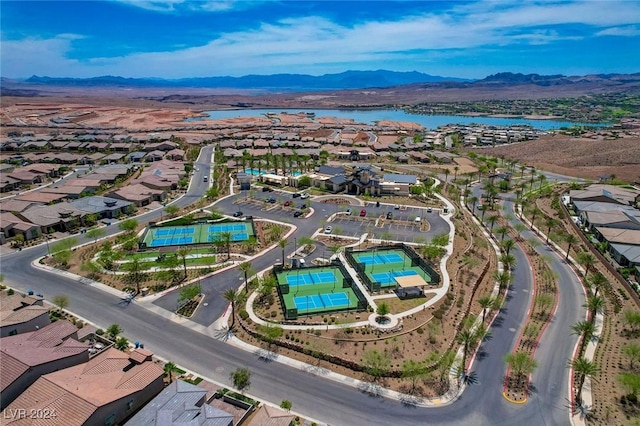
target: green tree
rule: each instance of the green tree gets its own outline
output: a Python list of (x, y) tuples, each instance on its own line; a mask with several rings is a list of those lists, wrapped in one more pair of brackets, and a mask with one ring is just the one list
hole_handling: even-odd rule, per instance
[(169, 378), (169, 383), (172, 383), (173, 379), (173, 373), (177, 372), (178, 370), (177, 366), (174, 362), (170, 361), (164, 365), (164, 376)]
[(535, 299), (535, 304), (539, 309), (541, 318), (546, 318), (548, 309), (555, 303), (555, 299), (552, 295), (545, 293), (540, 293)]
[(230, 333), (233, 329), (235, 324), (235, 317), (236, 305), (240, 299), (239, 293), (234, 289), (228, 289), (223, 293), (223, 297), (230, 303), (231, 307), (231, 317), (232, 321), (229, 331)]
[(263, 334), (263, 339), (267, 342), (268, 346), (268, 350), (271, 350), (272, 345), (279, 339), (283, 336), (283, 330), (281, 326), (263, 325), (258, 325), (257, 330)]
[(416, 386), (419, 379), (426, 374), (426, 371), (423, 363), (412, 360), (405, 360), (402, 364), (402, 378), (410, 381), (411, 385), (411, 389), (410, 394), (414, 394), (418, 386)]
[(589, 321), (579, 321), (571, 326), (572, 334), (580, 336), (581, 341), (579, 351), (579, 355), (583, 354), (587, 343), (592, 339), (596, 331), (595, 325)]
[(487, 218), (488, 223), (489, 221), (490, 227), (490, 231), (491, 233), (496, 222), (497, 222), (499, 218), (500, 217), (496, 215), (492, 215)]
[(363, 355), (362, 363), (367, 373), (372, 376), (374, 383), (387, 372), (390, 367), (391, 363), (391, 359), (390, 355), (386, 352), (380, 352), (374, 349), (366, 351)]
[(545, 220), (545, 224), (547, 227), (546, 243), (548, 244), (549, 242), (550, 235), (553, 228), (555, 228), (558, 224), (558, 223), (555, 219), (551, 218), (548, 218)]
[(280, 405), (281, 406), (279, 407), (288, 412), (290, 412), (290, 411), (292, 407), (292, 402), (288, 400), (283, 400)]
[(248, 292), (249, 285), (248, 276), (253, 273), (253, 271), (252, 266), (250, 262), (243, 262), (239, 265), (239, 269), (243, 272), (244, 276), (245, 286), (245, 294), (249, 293)]
[(629, 369), (633, 371), (633, 365), (635, 361), (640, 361), (640, 344), (634, 342), (630, 342), (623, 347), (622, 350), (623, 355), (629, 359)]
[(566, 261), (569, 257), (570, 252), (571, 248), (577, 244), (579, 240), (576, 236), (570, 233), (563, 238), (568, 245), (565, 259)]
[(572, 361), (571, 365), (574, 371), (574, 373), (578, 378), (578, 384), (576, 388), (576, 392), (575, 399), (577, 404), (580, 405), (582, 404), (582, 391), (585, 381), (587, 377), (593, 377), (599, 373), (599, 369), (595, 363), (582, 357), (580, 357)]
[(177, 257), (181, 259), (183, 268), (184, 276), (186, 280), (187, 277), (187, 265), (186, 261), (192, 250), (189, 247), (185, 246), (181, 246), (176, 252)]
[(529, 354), (525, 352), (519, 352), (508, 354), (504, 357), (504, 361), (509, 365), (511, 371), (517, 378), (521, 379), (527, 376), (533, 372), (537, 367), (537, 362), (535, 359), (531, 358)]
[(302, 188), (307, 188), (311, 186), (312, 182), (311, 178), (308, 176), (301, 176), (298, 181), (299, 187)]
[(377, 312), (376, 310), (377, 315), (384, 317), (390, 313), (388, 304), (384, 303), (381, 303), (377, 308)]
[(576, 255), (576, 260), (584, 269), (584, 278), (586, 279), (589, 272), (595, 263), (595, 259), (592, 254), (591, 254), (587, 252), (581, 252)]
[(508, 239), (501, 242), (501, 246), (505, 253), (505, 254), (509, 255), (511, 250), (515, 245), (515, 241), (511, 239)]
[(592, 296), (598, 296), (599, 291), (604, 288), (608, 286), (608, 281), (606, 277), (600, 272), (596, 271), (591, 277), (588, 284), (592, 292)]
[(164, 209), (164, 211), (168, 216), (172, 217), (178, 213), (180, 209), (179, 207), (174, 204), (169, 204), (171, 205), (167, 205)]
[(618, 378), (622, 385), (629, 391), (629, 395), (637, 396), (640, 391), (640, 375), (632, 373), (624, 373), (620, 375), (619, 374)]
[(118, 324), (114, 323), (113, 322), (106, 330), (107, 335), (109, 336), (110, 340), (115, 340), (115, 338), (123, 332), (123, 330)]
[(118, 224), (118, 228), (122, 231), (123, 231), (127, 233), (133, 233), (136, 229), (138, 227), (138, 223), (136, 219), (128, 219), (123, 221)]
[(63, 294), (60, 294), (58, 295), (53, 296), (52, 301), (53, 304), (59, 308), (57, 309), (61, 312), (69, 306), (69, 297)]
[(115, 342), (115, 348), (121, 351), (124, 351), (129, 348), (129, 344), (128, 340), (124, 337), (118, 337)]
[(241, 393), (249, 389), (251, 382), (250, 384), (251, 371), (247, 368), (238, 368), (230, 373), (230, 379), (237, 390)]
[(584, 306), (588, 309), (590, 316), (590, 321), (595, 321), (595, 315), (604, 311), (605, 305), (605, 299), (600, 296), (588, 296), (587, 302)]
[(106, 230), (102, 228), (95, 228), (88, 230), (86, 233), (86, 237), (94, 240), (94, 243), (96, 243), (98, 239), (103, 238), (106, 234)]
[(142, 264), (137, 256), (131, 262), (127, 263), (127, 273), (122, 276), (122, 280), (127, 284), (131, 285), (135, 285), (136, 290), (136, 294), (140, 294), (140, 284), (148, 280), (149, 279), (149, 275), (143, 268)]
[(191, 300), (201, 293), (202, 289), (200, 283), (193, 283), (193, 284), (183, 287), (180, 292), (178, 299), (178, 303), (185, 301)]
[(482, 321), (484, 324), (485, 320), (486, 312), (493, 307), (495, 303), (495, 299), (493, 298), (489, 295), (484, 295), (486, 296), (481, 297), (478, 301), (482, 309)]

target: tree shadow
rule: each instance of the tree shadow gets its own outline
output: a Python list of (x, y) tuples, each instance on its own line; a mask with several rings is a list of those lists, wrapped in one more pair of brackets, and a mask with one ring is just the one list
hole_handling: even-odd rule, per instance
[(417, 408), (418, 405), (421, 400), (421, 398), (417, 396), (405, 394), (401, 394), (399, 400), (405, 408)]
[(275, 361), (278, 355), (274, 352), (260, 348), (253, 352), (257, 355), (259, 360), (268, 363)]
[(382, 387), (376, 383), (366, 382), (361, 382), (357, 387), (361, 392), (375, 398), (382, 398)]
[[(504, 317), (503, 315), (498, 315), (493, 321), (491, 325), (491, 328), (495, 327), (497, 328), (501, 328), (503, 325), (504, 321)], [(501, 311), (501, 314), (503, 313), (502, 309)]]
[(477, 373), (474, 371), (470, 371), (465, 377), (465, 383), (470, 385), (477, 384), (478, 382)]

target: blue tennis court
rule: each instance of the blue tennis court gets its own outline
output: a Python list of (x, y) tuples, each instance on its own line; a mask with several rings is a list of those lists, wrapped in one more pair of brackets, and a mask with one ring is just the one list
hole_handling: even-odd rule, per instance
[(322, 272), (320, 273), (308, 273), (292, 275), (287, 275), (286, 279), (288, 284), (291, 286), (298, 286), (320, 284), (332, 283), (337, 281), (336, 275), (332, 272)]
[[(234, 242), (240, 241), (244, 241), (249, 239), (249, 235), (246, 233), (236, 233), (231, 235), (231, 241)], [(218, 235), (209, 235), (208, 237), (208, 241), (211, 242), (218, 241), (222, 238)]]
[(195, 228), (191, 227), (189, 228), (180, 228), (160, 229), (156, 230), (154, 236), (159, 237), (163, 237), (171, 235), (181, 235), (192, 234), (195, 232)]
[(393, 263), (403, 263), (403, 257), (395, 252), (390, 254), (384, 254), (364, 255), (357, 258), (358, 262), (367, 265), (371, 265)]
[(394, 278), (397, 277), (418, 275), (417, 271), (411, 270), (407, 270), (403, 271), (401, 270), (399, 271), (395, 271), (376, 273), (372, 274), (374, 281), (383, 284), (390, 284), (395, 282)]
[(208, 230), (209, 233), (234, 232), (235, 231), (247, 231), (247, 227), (246, 224), (216, 224), (214, 225), (209, 225)]
[(343, 292), (338, 293), (329, 293), (305, 296), (298, 296), (294, 297), (294, 302), (298, 311), (302, 311), (314, 309), (327, 308), (332, 308), (349, 307), (349, 300), (347, 294)]

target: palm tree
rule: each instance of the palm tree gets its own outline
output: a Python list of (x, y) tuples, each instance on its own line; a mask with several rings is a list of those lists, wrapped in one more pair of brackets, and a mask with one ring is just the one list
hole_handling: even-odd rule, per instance
[(282, 250), (282, 265), (284, 268), (285, 262), (285, 248), (287, 244), (287, 240), (285, 239), (281, 239), (278, 241), (278, 245)]
[(499, 272), (496, 271), (494, 277), (499, 284), (500, 291), (504, 290), (508, 287), (511, 282), (513, 278), (511, 274), (507, 271)]
[(248, 281), (248, 277), (249, 273), (252, 269), (252, 266), (250, 262), (243, 262), (239, 265), (239, 269), (243, 272), (244, 276), (245, 286), (245, 294), (247, 294), (249, 285)]
[(487, 310), (491, 308), (494, 305), (495, 301), (490, 295), (486, 295), (482, 297), (478, 300), (478, 302), (482, 309), (482, 321), (484, 324)]
[(500, 239), (501, 243), (504, 239), (509, 230), (508, 228), (504, 226), (499, 226), (501, 227), (496, 228), (496, 234), (499, 234), (501, 237), (501, 241)]
[(222, 232), (218, 234), (218, 237), (221, 242), (221, 244), (225, 247), (227, 254), (227, 259), (230, 259), (230, 251), (232, 239), (232, 234), (229, 232)]
[(542, 213), (542, 211), (536, 206), (535, 206), (530, 209), (530, 213), (532, 216), (531, 222), (532, 224), (532, 229), (534, 225), (535, 227), (535, 220), (537, 215)]
[(574, 370), (574, 374), (578, 376), (578, 385), (576, 389), (576, 393), (575, 397), (576, 403), (580, 406), (582, 402), (582, 389), (586, 378), (595, 376), (599, 373), (599, 369), (595, 363), (586, 359), (587, 358), (580, 357), (571, 362), (571, 366)]
[(577, 256), (577, 262), (584, 267), (585, 271), (584, 272), (584, 276), (585, 280), (590, 269), (595, 263), (595, 259), (592, 254), (591, 254), (587, 252), (580, 252)]
[(478, 203), (478, 199), (476, 196), (472, 196), (468, 198), (468, 203), (471, 203), (472, 207), (471, 208), (473, 214), (475, 214), (475, 208), (477, 201)]
[[(545, 225), (547, 226), (547, 230), (546, 243), (548, 244), (551, 231), (551, 229), (557, 226), (557, 222), (555, 219), (551, 218), (547, 218), (545, 221)], [(545, 176), (543, 175), (542, 175), (540, 176)]]
[(487, 220), (489, 222), (490, 226), (490, 231), (491, 233), (495, 224), (499, 218), (497, 215), (491, 215), (493, 216), (489, 216)]
[(503, 254), (500, 258), (500, 259), (507, 269), (511, 270), (511, 269), (515, 268), (516, 262), (516, 260), (514, 256), (510, 254)]
[(501, 245), (506, 254), (509, 255), (510, 251), (515, 245), (515, 241), (511, 239), (503, 240)]
[(587, 303), (583, 306), (588, 309), (590, 316), (590, 320), (593, 322), (595, 319), (595, 315), (604, 311), (605, 305), (605, 299), (600, 296), (589, 296), (587, 299)]
[(589, 281), (589, 285), (593, 292), (593, 296), (598, 296), (599, 291), (608, 285), (608, 281), (604, 275), (601, 272), (597, 271), (591, 277)]
[(521, 352), (517, 352), (508, 354), (504, 357), (504, 361), (508, 364), (512, 373), (519, 379), (523, 379), (534, 371), (537, 366), (537, 362), (535, 359), (531, 358), (529, 354), (525, 352)]
[(177, 365), (174, 362), (170, 361), (164, 365), (164, 375), (169, 377), (169, 383), (172, 383), (173, 379), (173, 373), (178, 371)]
[(568, 260), (569, 255), (571, 247), (574, 245), (578, 243), (578, 239), (573, 234), (569, 233), (564, 238), (565, 242), (569, 243), (568, 244), (565, 260)]
[(543, 184), (546, 180), (547, 179), (545, 175), (541, 174), (538, 176), (539, 184), (539, 189), (541, 189), (543, 185)]
[(191, 251), (191, 249), (185, 246), (181, 246), (176, 252), (176, 254), (182, 261), (185, 280), (187, 277), (187, 269), (186, 260)]
[(522, 234), (527, 228), (522, 222), (517, 222), (514, 226), (514, 228), (516, 232), (516, 237), (519, 241), (523, 241)]
[(234, 289), (228, 289), (223, 293), (223, 297), (230, 303), (231, 307), (231, 315), (232, 321), (229, 331), (230, 333), (233, 329), (235, 324), (235, 312), (236, 304), (240, 299), (239, 293)]
[(457, 179), (457, 175), (460, 168), (456, 165), (455, 167), (454, 165), (454, 183)]
[(466, 360), (468, 353), (469, 348), (474, 346), (477, 341), (477, 337), (475, 333), (467, 329), (462, 331), (456, 336), (456, 340), (463, 345), (463, 356), (461, 364), (466, 371)]
[(596, 331), (595, 324), (589, 321), (580, 321), (571, 326), (572, 334), (580, 336), (581, 340), (580, 348), (579, 353), (580, 355), (584, 352), (587, 342), (591, 340)]

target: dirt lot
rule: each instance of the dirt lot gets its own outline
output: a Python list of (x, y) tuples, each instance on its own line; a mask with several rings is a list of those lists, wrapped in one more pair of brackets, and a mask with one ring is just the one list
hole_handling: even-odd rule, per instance
[(640, 179), (640, 137), (625, 137), (607, 140), (580, 138), (561, 135), (548, 135), (537, 140), (486, 149), (475, 150), (480, 154), (495, 156), (503, 156), (510, 159), (514, 159), (524, 164), (556, 173), (597, 180), (600, 175), (614, 175), (619, 179), (632, 182)]

